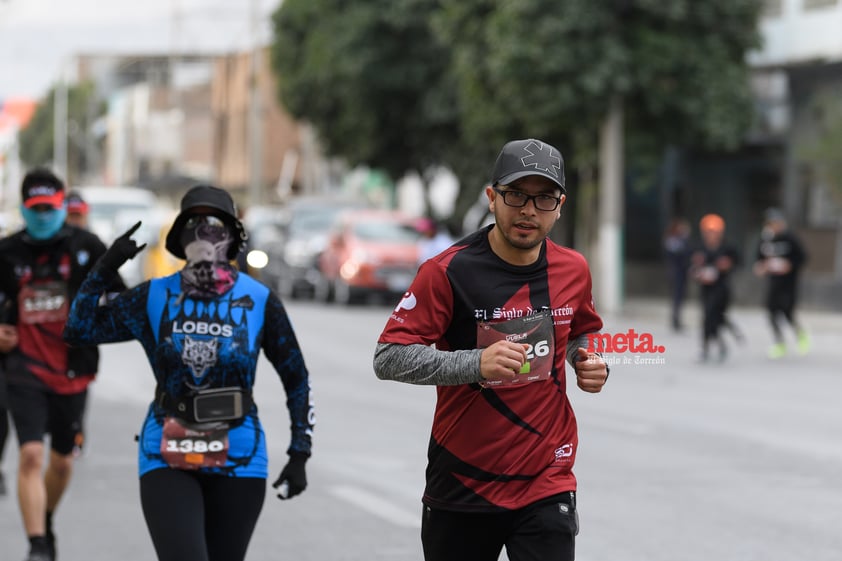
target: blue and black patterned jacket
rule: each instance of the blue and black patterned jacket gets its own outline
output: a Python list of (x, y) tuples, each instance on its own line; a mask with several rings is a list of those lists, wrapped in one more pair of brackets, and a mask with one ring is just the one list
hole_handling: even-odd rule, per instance
[[(247, 392), (252, 391), (259, 354), (261, 349), (279, 374), (287, 395), (292, 431), (288, 453), (310, 454), (313, 416), (308, 373), (297, 339), (282, 303), (265, 285), (242, 273), (228, 292), (213, 299), (198, 299), (181, 294), (180, 273), (145, 282), (125, 292), (104, 306), (97, 305), (109, 281), (101, 269), (95, 268), (86, 278), (74, 300), (64, 334), (65, 340), (71, 344), (100, 344), (137, 339), (145, 350), (159, 389), (176, 398), (186, 396), (198, 389), (238, 386)], [(230, 430), (229, 464), (223, 468), (206, 468), (236, 476), (266, 477), (268, 464), (264, 433), (257, 414), (257, 406), (253, 405), (242, 422)], [(161, 427), (165, 412), (154, 400), (150, 407), (140, 436), (139, 457), (140, 474), (166, 466), (160, 455)]]

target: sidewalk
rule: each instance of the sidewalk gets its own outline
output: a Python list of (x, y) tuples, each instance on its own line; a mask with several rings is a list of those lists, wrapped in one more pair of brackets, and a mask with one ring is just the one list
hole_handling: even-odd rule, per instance
[[(649, 298), (636, 297), (627, 299), (624, 303), (622, 312), (614, 315), (606, 314), (606, 317), (612, 317), (619, 320), (661, 321), (668, 328), (671, 310), (669, 300), (662, 298)], [(795, 312), (797, 317), (810, 332), (836, 329), (842, 336), (842, 313), (831, 311), (821, 311), (813, 309), (799, 309)], [(766, 330), (770, 329), (765, 308), (758, 306), (732, 306), (728, 313), (735, 318), (749, 318), (752, 324), (758, 319), (762, 321)], [(682, 317), (685, 328), (692, 330), (701, 325), (702, 317), (700, 304), (696, 298), (686, 302), (682, 310)]]
[[(701, 352), (702, 310), (698, 301), (689, 300), (682, 309), (683, 329), (679, 332), (672, 330), (670, 304), (666, 299), (631, 298), (625, 302), (621, 313), (612, 314), (600, 312), (603, 318), (604, 324), (602, 332), (613, 336), (634, 333), (637, 345), (642, 344), (641, 336), (647, 334), (654, 344), (666, 347), (666, 354), (657, 352), (645, 356), (666, 358), (669, 365), (675, 367), (689, 367), (697, 363)], [(738, 340), (729, 331), (723, 334), (729, 357), (726, 365), (733, 366), (755, 360), (762, 364), (769, 361), (768, 352), (773, 342), (772, 331), (766, 310), (757, 306), (736, 306), (729, 309), (728, 316), (744, 337)], [(842, 346), (838, 343), (842, 330), (842, 312), (797, 311), (797, 318), (810, 335), (811, 349), (808, 354), (812, 357), (809, 363), (824, 368), (829, 364), (838, 364), (842, 359)], [(788, 363), (801, 356), (796, 350), (795, 337), (788, 325), (783, 325), (784, 339), (788, 348), (784, 362)], [(630, 345), (623, 353), (635, 355), (634, 345)]]

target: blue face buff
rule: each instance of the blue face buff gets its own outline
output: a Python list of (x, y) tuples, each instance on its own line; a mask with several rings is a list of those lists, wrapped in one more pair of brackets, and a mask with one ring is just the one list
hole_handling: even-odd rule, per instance
[(67, 212), (65, 207), (43, 211), (37, 211), (25, 207), (21, 204), (21, 212), (26, 225), (26, 230), (29, 235), (36, 240), (46, 240), (52, 238), (61, 228), (65, 221)]

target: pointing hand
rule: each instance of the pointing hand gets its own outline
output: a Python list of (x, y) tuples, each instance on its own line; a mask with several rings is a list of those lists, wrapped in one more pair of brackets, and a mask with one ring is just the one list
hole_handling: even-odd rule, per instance
[(134, 258), (140, 251), (146, 247), (145, 243), (139, 246), (131, 237), (138, 229), (142, 222), (138, 221), (136, 224), (115, 240), (111, 246), (99, 260), (99, 266), (115, 272), (127, 261)]

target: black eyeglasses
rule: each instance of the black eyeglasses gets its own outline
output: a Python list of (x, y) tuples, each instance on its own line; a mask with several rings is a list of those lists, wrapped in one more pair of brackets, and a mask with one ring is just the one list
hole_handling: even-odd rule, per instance
[(525, 207), (531, 199), (536, 209), (542, 211), (553, 211), (557, 209), (561, 201), (561, 197), (556, 197), (546, 194), (530, 195), (520, 191), (507, 189), (503, 190), (493, 186), (494, 191), (498, 193), (503, 199), (504, 203), (508, 206), (519, 208)]
[(198, 225), (203, 224), (213, 227), (222, 228), (226, 226), (225, 222), (219, 217), (212, 215), (194, 215), (189, 217), (185, 223), (185, 228), (190, 229), (196, 228)]

